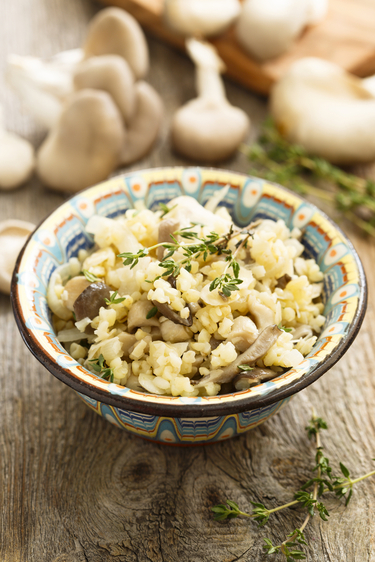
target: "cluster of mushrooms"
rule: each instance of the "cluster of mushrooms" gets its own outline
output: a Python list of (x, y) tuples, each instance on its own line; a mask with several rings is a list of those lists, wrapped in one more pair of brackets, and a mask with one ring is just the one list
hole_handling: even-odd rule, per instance
[(10, 56), (8, 64), (8, 81), (18, 93), (30, 113), (49, 131), (36, 156), (36, 170), (43, 183), (55, 189), (70, 192), (75, 192), (106, 179), (117, 167), (127, 165), (143, 157), (151, 148), (157, 137), (162, 120), (163, 106), (159, 95), (144, 79), (149, 67), (148, 47), (143, 32), (134, 18), (122, 9), (108, 8), (98, 13), (91, 22), (82, 48), (60, 53), (47, 62), (31, 57)]

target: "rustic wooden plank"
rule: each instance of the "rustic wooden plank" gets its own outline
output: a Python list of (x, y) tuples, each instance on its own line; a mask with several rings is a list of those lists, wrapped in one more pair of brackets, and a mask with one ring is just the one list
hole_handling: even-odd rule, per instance
[[(372, 373), (375, 360), (375, 334), (374, 281), (370, 285), (370, 306), (364, 326), (354, 345), (340, 363), (315, 384), (294, 398), (289, 406), (267, 423), (237, 439), (205, 447), (178, 449), (152, 444), (119, 430), (89, 410), (70, 389), (52, 377), (30, 354), (22, 342), (14, 322), (8, 297), (0, 295), (0, 332), (2, 344), (0, 362), (0, 561), (5, 562), (178, 562), (264, 562), (261, 536), (268, 536), (278, 542), (302, 521), (302, 515), (292, 509), (276, 515), (272, 524), (259, 531), (253, 523), (243, 519), (221, 524), (213, 522), (210, 507), (228, 497), (238, 502), (243, 509), (248, 509), (250, 500), (259, 500), (272, 507), (290, 499), (291, 492), (308, 477), (314, 454), (312, 445), (307, 442), (304, 429), (312, 406), (329, 422), (329, 431), (323, 438), (325, 449), (334, 465), (342, 459), (356, 476), (372, 469), (375, 437), (375, 381)], [(96, 10), (90, 1), (58, 0), (14, 0), (1, 7), (0, 30), (0, 65), (3, 70), (5, 55), (10, 52), (49, 55), (61, 49), (77, 46), (83, 36), (86, 23)], [(306, 532), (311, 545), (307, 559), (312, 562), (374, 562), (375, 485), (369, 481), (360, 485), (347, 511), (337, 502), (328, 502), (332, 509), (329, 524), (315, 519)], [(173, 111), (194, 95), (193, 67), (187, 59), (157, 42), (150, 40), (151, 62), (150, 82), (162, 93), (167, 109), (161, 139), (153, 153), (132, 167), (188, 164), (170, 152), (168, 129)], [(45, 189), (35, 178), (16, 192), (0, 193), (0, 220), (15, 217), (36, 222), (62, 202), (63, 197)], [(16, 99), (6, 88), (0, 71), (0, 91), (8, 126), (39, 144), (44, 132), (21, 113)], [(252, 116), (254, 134), (265, 113), (265, 103), (232, 84), (227, 84), (229, 99)], [(344, 225), (359, 251), (371, 281), (375, 273), (375, 244), (364, 240), (348, 225)], [(222, 165), (243, 173), (249, 164), (241, 153)]]
[[(320, 57), (335, 63), (359, 76), (368, 76), (375, 73), (375, 36), (373, 32), (373, 23), (375, 19), (375, 4), (370, 0), (330, 0), (327, 17), (316, 26), (311, 26), (304, 31), (289, 51), (283, 55), (267, 62), (260, 63), (243, 50), (236, 40), (234, 30), (230, 29), (219, 37), (212, 40), (227, 66), (227, 75), (240, 84), (252, 90), (265, 94), (269, 93), (272, 84), (281, 77), (293, 62), (303, 57), (312, 56)], [(162, 15), (164, 0), (99, 0), (103, 4), (121, 7), (132, 13), (145, 28), (157, 37), (184, 51), (184, 40), (164, 25)]]

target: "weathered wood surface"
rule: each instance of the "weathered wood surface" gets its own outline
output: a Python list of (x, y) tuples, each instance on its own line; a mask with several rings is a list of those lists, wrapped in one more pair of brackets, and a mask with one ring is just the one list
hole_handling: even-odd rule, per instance
[[(237, 439), (205, 447), (181, 449), (155, 445), (121, 431), (90, 411), (69, 388), (57, 381), (33, 358), (22, 342), (14, 322), (8, 298), (0, 295), (1, 333), (0, 408), (0, 562), (11, 562), (260, 562), (267, 559), (262, 550), (262, 536), (268, 536), (278, 543), (303, 520), (299, 512), (288, 510), (275, 515), (269, 525), (260, 530), (247, 519), (220, 524), (213, 521), (209, 507), (227, 498), (235, 499), (245, 511), (250, 508), (249, 500), (261, 501), (272, 507), (291, 499), (291, 493), (308, 477), (313, 461), (313, 448), (307, 441), (304, 429), (312, 407), (329, 422), (329, 430), (323, 437), (325, 448), (334, 466), (342, 459), (356, 476), (372, 470), (375, 453), (375, 330), (374, 291), (375, 245), (360, 238), (346, 226), (364, 262), (370, 284), (370, 302), (366, 321), (354, 345), (338, 365), (312, 386), (295, 397), (287, 408), (262, 426)], [(43, 133), (23, 114), (15, 98), (3, 83), (3, 66), (6, 53), (45, 55), (78, 45), (84, 33), (85, 25), (96, 9), (88, 0), (14, 0), (0, 4), (0, 100), (4, 105), (7, 126), (39, 144)], [(331, 511), (329, 523), (314, 520), (306, 532), (309, 540), (308, 560), (312, 562), (375, 562), (375, 480), (359, 484), (348, 510), (335, 501), (328, 501)], [(152, 62), (150, 81), (162, 94), (168, 108), (162, 138), (154, 152), (136, 167), (187, 163), (171, 154), (167, 133), (172, 111), (193, 95), (193, 71), (188, 60), (154, 41), (150, 41)], [(12, 193), (0, 193), (0, 220), (13, 217), (37, 222), (63, 201), (63, 197), (47, 190), (34, 178), (29, 184)], [(229, 98), (252, 116), (255, 130), (265, 113), (264, 102), (228, 83)], [(247, 171), (245, 157), (239, 156), (222, 165), (238, 171)]]

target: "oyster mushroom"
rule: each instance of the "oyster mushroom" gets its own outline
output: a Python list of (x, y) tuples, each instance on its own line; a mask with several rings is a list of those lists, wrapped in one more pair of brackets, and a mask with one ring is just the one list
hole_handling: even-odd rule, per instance
[(144, 81), (140, 81), (135, 84), (135, 111), (128, 124), (127, 133), (127, 139), (122, 151), (121, 158), (121, 165), (127, 165), (140, 159), (147, 154), (156, 140), (159, 133), (163, 114), (163, 104), (159, 95), (154, 88)]
[(106, 306), (106, 302), (105, 299), (110, 299), (110, 287), (104, 283), (100, 282), (96, 282), (90, 284), (76, 299), (73, 305), (75, 315), (78, 322), (85, 318), (90, 318), (92, 321), (99, 313), (100, 308)]
[[(171, 235), (178, 230), (180, 226), (178, 221), (171, 219), (164, 219), (159, 223), (158, 234), (158, 243), (167, 243), (172, 242)], [(161, 246), (161, 247), (157, 248), (157, 257), (160, 262), (163, 259), (165, 248)]]
[(238, 365), (253, 365), (256, 361), (264, 356), (276, 341), (279, 336), (282, 332), (275, 324), (264, 329), (252, 345), (243, 353), (239, 355), (235, 361), (223, 369), (216, 370), (194, 383), (197, 388), (202, 387), (212, 382), (218, 383), (220, 384), (232, 381), (237, 374), (239, 374)]
[(371, 161), (375, 160), (375, 137), (373, 133), (375, 125), (375, 94), (367, 89), (365, 81), (352, 75), (333, 63), (317, 58), (304, 58), (293, 63), (285, 74), (273, 88), (271, 94), (271, 112), (277, 127), (290, 142), (299, 144), (311, 153), (322, 157), (334, 163), (344, 165)]
[(296, 340), (302, 338), (309, 338), (313, 336), (313, 330), (311, 326), (306, 324), (302, 324), (293, 329), (293, 339)]
[(260, 368), (255, 368), (252, 370), (247, 372), (243, 372), (236, 376), (233, 381), (236, 390), (240, 391), (249, 389), (250, 387), (258, 384), (272, 379), (278, 375), (272, 369)]
[(194, 160), (215, 162), (228, 158), (238, 147), (244, 139), (249, 128), (249, 120), (246, 114), (240, 109), (232, 106), (226, 98), (224, 86), (220, 74), (225, 68), (223, 62), (212, 45), (190, 38), (186, 43), (187, 49), (197, 68), (197, 85), (198, 97), (188, 103), (177, 111), (173, 118), (172, 127), (172, 143), (175, 150), (185, 156)]
[(125, 132), (119, 111), (109, 94), (103, 91), (86, 89), (77, 92), (70, 97), (55, 128), (52, 129), (40, 148), (37, 155), (37, 172), (43, 182), (55, 189), (64, 191), (75, 192), (106, 179), (119, 163), (122, 147), (125, 141)]
[(120, 343), (121, 341), (122, 349), (123, 353), (125, 357), (128, 357), (130, 353), (130, 349), (136, 344), (137, 340), (135, 336), (135, 335), (127, 333), (128, 332), (121, 332), (118, 336)]
[(243, 48), (259, 60), (264, 60), (278, 56), (290, 49), (293, 43), (306, 25), (316, 23), (324, 18), (327, 8), (327, 0), (245, 0), (236, 27), (237, 38)]
[(148, 326), (155, 326), (159, 327), (160, 323), (158, 319), (154, 316), (150, 318), (147, 318), (147, 314), (152, 310), (155, 305), (147, 300), (139, 300), (134, 303), (131, 307), (128, 314), (128, 331), (131, 332), (138, 328)]
[(9, 219), (0, 223), (0, 291), (6, 294), (10, 293), (11, 280), (14, 267), (19, 253), (29, 236), (35, 228), (34, 224), (25, 221)]
[(231, 342), (235, 346), (238, 351), (243, 352), (255, 341), (258, 335), (258, 330), (255, 324), (251, 319), (246, 316), (239, 316), (234, 320), (233, 325), (231, 331), (229, 335), (225, 341), (225, 343)]
[(93, 57), (81, 63), (78, 67), (73, 77), (74, 85), (77, 90), (81, 90), (86, 88), (103, 90), (110, 94), (124, 118), (125, 123), (129, 123), (135, 110), (136, 94), (134, 84), (134, 76), (127, 62), (121, 57), (117, 55), (104, 55), (99, 57)]
[(283, 276), (277, 279), (277, 281), (276, 288), (280, 288), (284, 290), (287, 285), (292, 279), (292, 277), (288, 274), (284, 274)]
[(69, 280), (64, 287), (64, 291), (62, 295), (62, 300), (65, 305), (70, 311), (74, 312), (74, 304), (76, 300), (82, 292), (90, 286), (90, 284), (84, 276), (78, 276)]
[(273, 311), (268, 307), (261, 303), (255, 298), (250, 295), (248, 299), (248, 303), (250, 315), (254, 318), (257, 327), (260, 331), (275, 322), (275, 315)]
[(34, 148), (28, 141), (13, 133), (6, 131), (3, 126), (3, 111), (0, 106), (0, 189), (9, 190), (17, 187), (29, 179), (35, 167), (35, 161)]
[(180, 324), (184, 326), (190, 326), (193, 324), (193, 320), (191, 310), (188, 318), (183, 318), (166, 303), (161, 303), (157, 301), (152, 301), (152, 304), (157, 308), (160, 313), (175, 324)]
[(192, 335), (191, 331), (181, 324), (177, 324), (171, 320), (168, 319), (160, 323), (161, 334), (162, 338), (165, 342), (176, 343), (180, 342), (189, 341)]
[(137, 21), (129, 14), (120, 8), (112, 7), (100, 11), (92, 20), (89, 25), (87, 36), (83, 47), (86, 58), (103, 55), (112, 54), (117, 54), (124, 58), (129, 64), (133, 72), (136, 79), (142, 79), (147, 73), (149, 65), (149, 60), (147, 44), (142, 30)]
[(168, 26), (180, 34), (187, 36), (208, 36), (220, 34), (236, 19), (240, 12), (241, 8), (238, 0), (166, 0), (164, 7), (164, 19)]

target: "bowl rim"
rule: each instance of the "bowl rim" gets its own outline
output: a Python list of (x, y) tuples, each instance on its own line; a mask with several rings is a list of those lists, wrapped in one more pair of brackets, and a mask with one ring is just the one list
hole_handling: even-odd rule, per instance
[(124, 410), (170, 418), (193, 418), (225, 416), (253, 410), (269, 406), (275, 403), (286, 399), (297, 393), (313, 383), (334, 366), (341, 358), (352, 344), (360, 329), (366, 313), (368, 298), (368, 290), (365, 272), (359, 256), (352, 243), (338, 225), (319, 208), (291, 190), (277, 183), (236, 171), (212, 167), (196, 166), (199, 170), (213, 170), (218, 172), (231, 173), (242, 177), (264, 181), (298, 198), (312, 207), (339, 232), (344, 239), (354, 258), (358, 269), (360, 293), (358, 299), (357, 309), (346, 334), (339, 342), (333, 351), (301, 378), (280, 388), (273, 389), (268, 393), (262, 396), (257, 395), (221, 404), (207, 402), (202, 404), (174, 403), (148, 403), (140, 399), (130, 399), (125, 396), (117, 396), (93, 386), (86, 382), (78, 379), (69, 373), (49, 357), (37, 340), (32, 337), (32, 331), (27, 328), (23, 320), (21, 306), (18, 291), (18, 282), (17, 277), (23, 255), (31, 239), (40, 226), (63, 205), (76, 197), (97, 186), (108, 182), (118, 177), (125, 178), (136, 173), (145, 173), (166, 170), (187, 170), (190, 166), (162, 166), (130, 171), (113, 177), (75, 193), (42, 219), (27, 239), (17, 258), (11, 281), (11, 302), (16, 323), (22, 338), (28, 349), (45, 368), (58, 379), (77, 392), (102, 403)]

